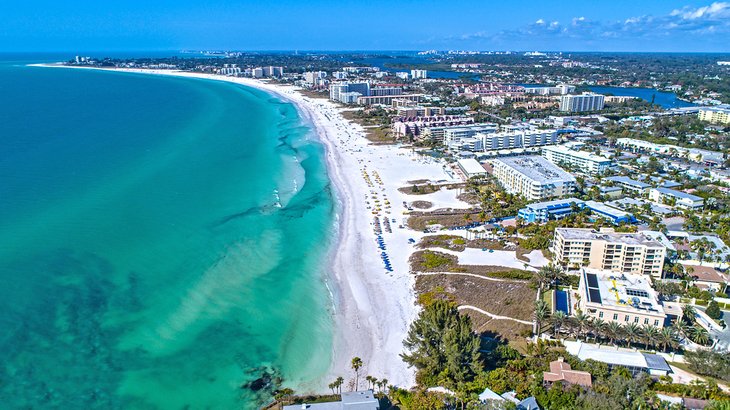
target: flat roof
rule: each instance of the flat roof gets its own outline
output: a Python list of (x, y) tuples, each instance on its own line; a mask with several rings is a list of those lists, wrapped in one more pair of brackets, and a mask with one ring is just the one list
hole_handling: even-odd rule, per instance
[(648, 184), (640, 181), (638, 181), (625, 176), (615, 176), (604, 178), (605, 180), (614, 182), (621, 183), (643, 189), (650, 187), (652, 186)]
[(664, 358), (658, 355), (652, 355), (630, 350), (592, 345), (580, 342), (575, 342), (565, 341), (567, 351), (582, 360), (586, 360), (590, 359), (613, 365), (619, 365), (629, 367), (638, 367), (648, 369), (657, 370), (672, 371)]
[(575, 203), (576, 204), (583, 204), (585, 201), (575, 198), (570, 198), (558, 199), (549, 201), (539, 202), (533, 203), (526, 205), (526, 208), (537, 210), (544, 209), (549, 209), (553, 207), (561, 207)]
[(465, 159), (460, 159), (457, 161), (459, 165), (467, 174), (471, 174), (486, 173), (485, 168), (476, 160), (472, 158)]
[(555, 145), (553, 146), (547, 146), (543, 147), (543, 150), (558, 152), (580, 158), (593, 161), (602, 162), (611, 162), (610, 159), (605, 157), (588, 152), (584, 151), (579, 151), (571, 149), (565, 146), (559, 145)]
[(703, 198), (685, 192), (663, 187), (655, 188), (654, 189), (665, 195), (675, 196), (673, 197), (688, 199), (692, 201), (703, 201)]
[(560, 168), (543, 157), (535, 155), (529, 156), (518, 156), (495, 159), (494, 162), (500, 162), (534, 181), (542, 183), (567, 182), (575, 182), (575, 177)]
[(600, 202), (590, 200), (585, 202), (585, 206), (599, 213), (607, 215), (616, 218), (631, 217), (632, 215), (626, 212), (616, 208), (612, 207)]
[(603, 306), (659, 315), (665, 315), (662, 305), (658, 301), (657, 296), (651, 285), (650, 278), (646, 275), (624, 274), (592, 269), (584, 269), (582, 273), (583, 277), (580, 279), (585, 280), (586, 296), (589, 302), (599, 304)]
[(651, 238), (644, 235), (640, 232), (634, 233), (600, 232), (594, 230), (589, 228), (556, 228), (556, 232), (559, 232), (565, 239), (574, 240), (604, 240), (610, 242), (617, 242), (629, 245), (641, 245), (658, 247), (663, 246), (661, 243)]

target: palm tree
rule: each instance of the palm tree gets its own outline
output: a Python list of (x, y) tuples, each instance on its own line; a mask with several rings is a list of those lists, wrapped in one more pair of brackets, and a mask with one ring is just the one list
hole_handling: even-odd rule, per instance
[(556, 337), (558, 333), (561, 329), (567, 318), (565, 313), (561, 311), (555, 311), (552, 316), (553, 332), (553, 336)]
[(673, 345), (676, 340), (676, 334), (674, 330), (670, 327), (665, 327), (660, 330), (658, 337), (659, 344), (663, 345), (662, 346), (662, 350), (666, 352), (667, 346)]
[(709, 341), (709, 334), (706, 329), (705, 329), (700, 326), (696, 325), (691, 328), (690, 333), (690, 339), (696, 343), (702, 345), (706, 345)]
[(369, 375), (367, 375), (366, 378), (365, 378), (368, 383), (368, 389), (370, 389), (373, 383), (373, 377)]
[(355, 390), (358, 390), (359, 386), (359, 370), (363, 365), (362, 359), (358, 357), (354, 357), (351, 361), (351, 366), (352, 368), (355, 372), (356, 376), (355, 386)]
[(623, 327), (620, 323), (615, 321), (609, 322), (607, 327), (606, 332), (611, 344), (615, 344), (614, 342), (618, 339), (622, 337), (623, 333)]
[(591, 317), (579, 310), (574, 319), (578, 329), (578, 334), (579, 338), (584, 337), (587, 332), (590, 323)]
[(380, 383), (382, 384), (381, 388), (384, 393), (387, 393), (387, 390), (386, 390), (388, 386), (388, 379), (384, 378), (383, 378)]
[(541, 334), (542, 326), (545, 321), (550, 315), (549, 309), (546, 302), (542, 300), (535, 301), (535, 310), (534, 314), (535, 324), (535, 333), (538, 337)]
[(624, 330), (628, 344), (629, 346), (639, 340), (642, 334), (641, 329), (637, 324), (632, 322), (625, 326)]
[(344, 382), (344, 378), (340, 376), (338, 376), (335, 381), (335, 387), (337, 387), (338, 391), (338, 393), (341, 393), (341, 386), (342, 386)]
[(694, 323), (696, 320), (696, 309), (691, 305), (684, 305), (682, 308), (682, 320), (686, 321), (688, 323)]
[(594, 336), (594, 340), (596, 340), (600, 337), (603, 337), (607, 331), (608, 325), (603, 319), (599, 318), (592, 320), (590, 324), (591, 330)]
[(656, 341), (659, 335), (659, 331), (656, 327), (649, 325), (645, 325), (641, 328), (641, 332), (644, 340), (645, 345), (645, 349), (648, 350), (650, 343), (653, 348), (656, 344)]
[(334, 382), (330, 383), (329, 384), (328, 386), (332, 391), (333, 396), (335, 393), (336, 383)]
[(675, 334), (681, 338), (687, 338), (690, 332), (691, 326), (681, 319), (676, 321), (675, 322), (672, 327), (673, 327)]

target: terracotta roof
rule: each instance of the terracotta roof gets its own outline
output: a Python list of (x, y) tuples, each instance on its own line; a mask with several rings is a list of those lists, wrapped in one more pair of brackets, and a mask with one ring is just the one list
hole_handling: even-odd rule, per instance
[(575, 384), (587, 387), (592, 387), (592, 377), (589, 372), (572, 370), (570, 365), (564, 362), (561, 357), (561, 359), (554, 361), (550, 363), (550, 372), (543, 372), (543, 380), (546, 382), (550, 382), (563, 381), (570, 384)]
[(689, 267), (693, 269), (691, 276), (695, 278), (695, 280), (703, 282), (722, 283), (728, 282), (728, 276), (718, 271), (712, 267), (708, 266), (696, 265), (686, 265), (682, 264), (686, 271)]

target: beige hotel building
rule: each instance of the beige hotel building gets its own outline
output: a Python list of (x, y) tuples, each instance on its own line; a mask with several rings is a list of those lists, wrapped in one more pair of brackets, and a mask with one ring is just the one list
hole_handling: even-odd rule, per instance
[(661, 278), (666, 251), (665, 245), (640, 233), (599, 232), (591, 229), (575, 228), (556, 228), (552, 251), (555, 256), (556, 263), (572, 268), (582, 267), (628, 274), (643, 274)]
[(580, 298), (578, 304), (581, 311), (593, 318), (600, 319), (606, 322), (617, 322), (623, 325), (631, 323), (641, 326), (649, 325), (659, 328), (663, 327), (667, 316), (651, 284), (650, 278), (644, 275), (626, 274), (619, 274), (611, 272), (587, 269), (582, 269), (579, 286)]

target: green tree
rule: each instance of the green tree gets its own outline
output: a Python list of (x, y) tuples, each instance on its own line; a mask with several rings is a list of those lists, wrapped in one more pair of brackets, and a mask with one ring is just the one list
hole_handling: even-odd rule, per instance
[(351, 367), (355, 372), (356, 379), (355, 380), (355, 390), (359, 390), (359, 371), (363, 364), (362, 360), (358, 357), (354, 357), (351, 361)]
[(691, 370), (701, 375), (705, 375), (717, 378), (730, 383), (730, 357), (727, 353), (704, 349), (699, 349), (695, 351), (687, 351), (684, 356), (687, 364)]
[(558, 334), (561, 330), (567, 319), (567, 317), (565, 313), (561, 311), (556, 311), (552, 316), (552, 320), (551, 320), (553, 327), (553, 336), (557, 337)]
[(612, 321), (609, 322), (606, 330), (606, 334), (609, 339), (611, 344), (614, 344), (615, 341), (622, 338), (623, 332), (623, 326), (618, 322)]
[(718, 320), (722, 318), (722, 312), (717, 301), (713, 300), (712, 300), (706, 309), (705, 313), (711, 318), (715, 320)]
[(536, 328), (535, 329), (535, 334), (539, 336), (541, 333), (542, 327), (545, 322), (550, 315), (549, 308), (547, 304), (544, 300), (537, 300), (535, 303), (535, 307), (534, 316)]
[(624, 327), (624, 332), (626, 336), (626, 339), (629, 345), (636, 342), (641, 338), (642, 334), (640, 326), (632, 322)]
[(412, 323), (404, 343), (407, 353), (400, 354), (404, 361), (418, 370), (417, 379), (422, 385), (435, 385), (441, 382), (453, 386), (461, 382), (470, 381), (481, 369), (479, 358), (480, 339), (472, 332), (470, 319), (467, 315), (462, 316), (451, 302), (436, 300), (425, 308), (416, 320)]

